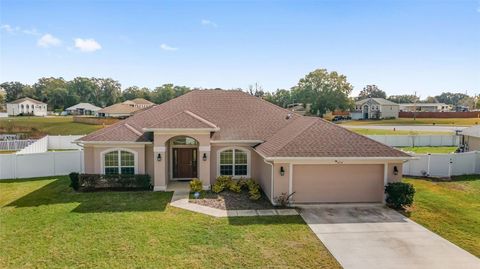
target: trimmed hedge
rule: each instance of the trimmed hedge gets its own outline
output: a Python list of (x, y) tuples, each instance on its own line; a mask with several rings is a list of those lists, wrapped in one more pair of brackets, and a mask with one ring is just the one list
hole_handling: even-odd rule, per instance
[[(89, 174), (77, 174), (78, 180), (78, 190), (85, 191), (89, 191), (97, 189), (140, 189), (144, 190), (151, 189), (151, 181), (149, 175), (127, 175), (123, 174), (113, 175)], [(73, 179), (72, 181), (72, 188), (73, 186)]]
[(385, 193), (387, 194), (386, 201), (387, 205), (395, 209), (403, 209), (408, 206), (412, 206), (414, 199), (415, 189), (413, 185), (409, 183), (399, 182), (395, 182), (393, 183), (389, 183), (385, 188)]

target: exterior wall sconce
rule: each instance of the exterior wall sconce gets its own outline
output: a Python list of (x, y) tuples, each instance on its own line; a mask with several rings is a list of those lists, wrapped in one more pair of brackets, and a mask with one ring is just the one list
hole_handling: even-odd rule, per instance
[(204, 153), (202, 159), (204, 161), (208, 160), (207, 159), (207, 157), (206, 153)]
[(161, 153), (158, 153), (157, 157), (157, 161), (161, 161), (162, 159)]
[(281, 166), (280, 169), (280, 175), (283, 176), (285, 175), (285, 171), (283, 166)]
[(393, 174), (396, 175), (398, 175), (398, 170), (397, 166), (394, 166), (393, 170)]

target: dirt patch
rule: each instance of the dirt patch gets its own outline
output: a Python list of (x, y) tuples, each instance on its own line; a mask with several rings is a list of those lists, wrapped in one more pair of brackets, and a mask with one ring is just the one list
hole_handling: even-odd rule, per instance
[(240, 193), (236, 193), (228, 191), (224, 191), (217, 194), (210, 191), (206, 192), (203, 192), (200, 198), (196, 200), (191, 194), (189, 202), (220, 209), (225, 210), (237, 210), (260, 209), (273, 209), (274, 207), (266, 198), (264, 194), (258, 201), (250, 200), (248, 196), (248, 192), (244, 191)]

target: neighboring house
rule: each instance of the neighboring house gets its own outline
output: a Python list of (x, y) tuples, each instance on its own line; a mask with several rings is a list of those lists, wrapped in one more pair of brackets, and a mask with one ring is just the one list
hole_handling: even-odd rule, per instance
[(7, 104), (7, 112), (9, 116), (25, 115), (42, 116), (47, 116), (47, 104), (31, 98), (26, 97), (24, 98), (18, 99), (14, 101)]
[(128, 117), (132, 115), (143, 108), (138, 107), (136, 107), (126, 104), (122, 103), (118, 103), (104, 108), (97, 111), (96, 115), (99, 117), (107, 117), (124, 118)]
[(130, 116), (134, 113), (138, 111), (155, 105), (156, 104), (142, 98), (135, 98), (137, 99), (129, 100), (125, 101), (122, 103), (115, 104), (97, 111), (97, 116), (102, 117), (108, 117), (125, 118)]
[(287, 105), (287, 109), (300, 115), (306, 115), (307, 112), (310, 112), (311, 108), (311, 104), (306, 104), (306, 106), (305, 107), (303, 103), (294, 103)]
[(448, 105), (444, 103), (401, 103), (400, 105), (399, 103), (400, 109), (400, 111), (405, 112), (442, 112), (451, 111), (451, 106)]
[(142, 98), (136, 98), (136, 99), (124, 101), (123, 104), (125, 104), (129, 105), (133, 107), (140, 108), (146, 108), (155, 105), (155, 103), (154, 103)]
[(462, 135), (461, 140), (461, 147), (463, 147), (464, 151), (480, 151), (480, 126), (477, 125), (466, 129), (463, 129), (460, 134)]
[(395, 103), (382, 98), (368, 98), (355, 102), (355, 108), (350, 114), (352, 119), (377, 119), (394, 118), (398, 118), (399, 112), (399, 105)]
[(97, 111), (101, 110), (101, 108), (89, 103), (79, 103), (79, 104), (72, 106), (64, 110), (70, 115), (95, 115)]
[(169, 182), (197, 178), (202, 181), (204, 189), (209, 189), (219, 175), (225, 175), (237, 178), (254, 178), (260, 185), (271, 202), (284, 193), (294, 193), (293, 198), (296, 203), (329, 202), (382, 202), (384, 198), (384, 186), (389, 182), (399, 181), (402, 176), (402, 163), (411, 157), (407, 154), (319, 118), (298, 115), (254, 96), (238, 91), (210, 90), (195, 90), (172, 100), (139, 112), (127, 119), (83, 137), (76, 142), (84, 146), (85, 173), (110, 174), (150, 174), (155, 191), (165, 191)]

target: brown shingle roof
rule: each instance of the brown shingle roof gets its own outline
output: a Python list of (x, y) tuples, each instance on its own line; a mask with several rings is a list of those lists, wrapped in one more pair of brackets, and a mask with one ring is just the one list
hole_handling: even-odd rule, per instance
[(79, 139), (85, 141), (146, 141), (149, 137), (138, 135), (146, 128), (210, 128), (219, 127), (217, 131), (213, 133), (212, 140), (260, 140), (265, 142), (256, 147), (257, 151), (266, 157), (408, 157), (409, 155), (355, 133), (336, 125), (318, 118), (301, 116), (263, 100), (240, 91), (206, 90), (196, 90), (167, 102), (136, 113), (129, 118), (114, 125), (98, 131)]
[(104, 108), (97, 111), (97, 113), (117, 114), (128, 114), (133, 113), (141, 109), (142, 108), (135, 107), (125, 104), (121, 103), (117, 103), (117, 104), (112, 105)]
[(134, 99), (125, 101), (124, 103), (126, 104), (130, 104), (147, 105), (154, 105), (156, 104), (152, 102), (142, 98), (136, 98)]

